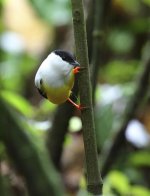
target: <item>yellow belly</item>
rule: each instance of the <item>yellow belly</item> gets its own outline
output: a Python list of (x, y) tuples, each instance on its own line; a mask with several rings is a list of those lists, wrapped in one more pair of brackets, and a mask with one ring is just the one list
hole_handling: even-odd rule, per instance
[(55, 104), (60, 104), (64, 102), (69, 98), (71, 91), (72, 88), (74, 83), (74, 74), (71, 74), (69, 80), (60, 87), (55, 88), (49, 87), (49, 86), (44, 89), (48, 90), (46, 91), (47, 97), (49, 101)]

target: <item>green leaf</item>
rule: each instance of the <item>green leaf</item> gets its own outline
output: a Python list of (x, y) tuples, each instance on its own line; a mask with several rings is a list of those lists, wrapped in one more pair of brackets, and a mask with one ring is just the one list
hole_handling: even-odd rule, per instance
[(3, 61), (3, 63), (1, 63), (0, 70), (0, 80), (1, 84), (5, 89), (14, 90), (19, 92), (23, 92), (24, 88), (26, 85), (28, 79), (33, 71), (33, 70), (37, 64), (37, 59), (34, 58), (29, 55), (25, 54), (25, 53), (17, 55), (10, 54), (8, 53), (4, 53), (6, 54), (2, 55)]
[(70, 2), (67, 0), (50, 0), (52, 1), (46, 0), (30, 0), (30, 1), (32, 5), (40, 16), (45, 20), (55, 25), (61, 25), (66, 24), (70, 21), (71, 17), (71, 11)]
[(29, 102), (20, 95), (11, 91), (2, 90), (0, 94), (5, 101), (12, 106), (21, 113), (27, 117), (29, 117), (33, 116), (35, 109), (31, 106)]
[(124, 61), (119, 60), (115, 60), (110, 62), (104, 67), (103, 71), (102, 69), (102, 74), (101, 74), (103, 78), (102, 79), (108, 83), (121, 83), (128, 82), (134, 79), (135, 76), (138, 72), (139, 71), (138, 66), (139, 62), (134, 60), (124, 62)]
[(118, 1), (124, 9), (128, 14), (138, 14), (138, 12), (139, 12), (141, 7), (139, 6), (141, 6), (140, 1), (141, 0), (120, 0)]
[(127, 195), (128, 191), (129, 193), (130, 187), (129, 182), (127, 177), (122, 173), (118, 171), (114, 171), (110, 172), (108, 176), (106, 178), (104, 182), (104, 195), (110, 195), (111, 192), (112, 194), (112, 190), (114, 190), (118, 193), (120, 194), (118, 195)]
[(57, 105), (52, 103), (46, 99), (43, 99), (40, 103), (37, 110), (37, 113), (41, 114), (46, 115), (51, 112), (53, 112)]
[(129, 164), (133, 164), (132, 165), (137, 167), (142, 166), (146, 166), (150, 167), (150, 151), (141, 151), (139, 152), (133, 153), (129, 158)]
[(132, 186), (131, 191), (131, 196), (149, 196), (150, 194), (150, 190), (146, 189), (145, 187), (139, 186)]
[(139, 17), (141, 18), (136, 18), (129, 22), (130, 23), (126, 26), (123, 27), (129, 29), (129, 31), (130, 31), (135, 34), (140, 33), (148, 32), (149, 30), (150, 22), (149, 18)]
[(131, 33), (120, 30), (116, 29), (118, 30), (114, 29), (116, 30), (112, 30), (108, 37), (108, 45), (112, 51), (116, 53), (123, 54), (130, 51), (133, 47), (134, 43), (134, 37)]
[(150, 6), (150, 0), (142, 0), (142, 2), (149, 6)]

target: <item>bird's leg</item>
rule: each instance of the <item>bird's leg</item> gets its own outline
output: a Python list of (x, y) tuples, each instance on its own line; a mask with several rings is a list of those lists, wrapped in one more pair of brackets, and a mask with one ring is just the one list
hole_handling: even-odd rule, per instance
[(79, 103), (79, 105), (74, 102), (69, 98), (67, 100), (71, 103), (79, 110), (87, 109), (88, 107), (81, 106)]
[(85, 69), (85, 67), (80, 67), (78, 66), (73, 69), (73, 73), (76, 74), (80, 72), (80, 71)]
[(78, 109), (80, 110), (81, 108), (81, 106), (72, 101), (69, 97), (67, 100), (71, 103)]

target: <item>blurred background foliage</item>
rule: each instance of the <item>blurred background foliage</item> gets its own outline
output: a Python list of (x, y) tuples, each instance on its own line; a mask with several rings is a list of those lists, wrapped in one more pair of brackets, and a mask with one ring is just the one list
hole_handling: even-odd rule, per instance
[[(44, 99), (40, 97), (34, 86), (34, 77), (39, 65), (50, 51), (57, 48), (62, 48), (73, 52), (74, 47), (73, 40), (71, 10), (71, 6), (69, 0), (0, 0), (0, 90), (1, 96), (17, 115), (18, 121), (22, 122), (23, 126), (28, 133), (34, 140), (39, 151), (43, 151), (47, 131), (51, 128), (56, 106)], [(97, 138), (99, 153), (102, 153), (102, 160), (106, 153), (108, 144), (113, 140), (114, 136), (124, 117), (124, 111), (127, 104), (134, 92), (138, 76), (141, 72), (143, 64), (142, 55), (150, 56), (150, 50), (149, 32), (150, 28), (150, 0), (112, 0), (112, 4), (108, 23), (106, 27), (104, 39), (103, 62), (98, 72), (98, 81), (95, 94), (96, 98), (95, 121)], [(104, 179), (104, 192), (106, 196), (117, 195), (146, 196), (150, 195), (150, 130), (150, 112), (149, 91), (143, 99), (143, 103), (139, 103), (140, 107), (137, 112), (133, 121), (129, 122), (125, 135), (128, 142), (128, 147), (123, 150), (113, 168)], [(81, 131), (82, 127), (78, 112), (76, 112), (74, 117), (70, 120), (69, 126), (69, 130), (64, 142), (64, 150), (62, 158), (62, 174), (67, 194), (70, 195), (86, 195), (84, 178), (82, 172), (84, 148), (83, 147)], [(1, 180), (0, 187), (1, 195), (27, 195), (25, 186), (21, 177), (14, 168), (9, 157), (6, 152), (3, 143), (0, 143), (0, 165), (1, 163), (0, 176)], [(88, 12), (90, 0), (85, 0), (85, 8), (86, 16), (89, 17)], [(3, 115), (0, 110), (0, 116)]]

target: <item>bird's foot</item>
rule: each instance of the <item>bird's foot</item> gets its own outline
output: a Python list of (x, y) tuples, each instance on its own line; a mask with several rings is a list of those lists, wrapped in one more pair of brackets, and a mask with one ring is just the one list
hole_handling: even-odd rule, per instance
[(81, 110), (89, 109), (89, 107), (85, 106), (83, 106), (79, 104), (78, 107), (78, 108), (81, 112)]

